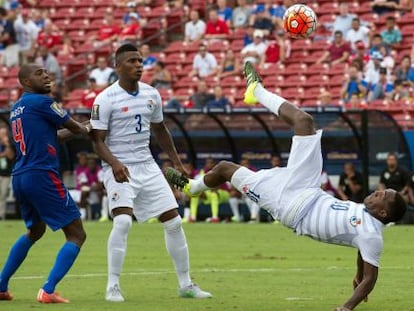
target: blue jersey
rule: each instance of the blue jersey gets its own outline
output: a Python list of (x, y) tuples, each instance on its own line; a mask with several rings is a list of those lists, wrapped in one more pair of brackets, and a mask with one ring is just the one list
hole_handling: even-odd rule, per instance
[(65, 110), (61, 109), (57, 103), (50, 97), (45, 95), (30, 93), (24, 93), (18, 101), (13, 106), (10, 113), (10, 121), (16, 152), (16, 160), (12, 175), (17, 175), (30, 170), (45, 170), (59, 172), (59, 162), (57, 152), (58, 145), (57, 136), (57, 131), (60, 126), (70, 118)]

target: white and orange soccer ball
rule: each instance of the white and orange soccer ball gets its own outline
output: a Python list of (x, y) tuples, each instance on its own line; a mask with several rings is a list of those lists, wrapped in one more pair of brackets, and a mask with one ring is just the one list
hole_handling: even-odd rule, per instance
[(317, 24), (317, 18), (315, 12), (309, 7), (303, 4), (295, 4), (287, 9), (284, 15), (283, 20), (283, 25), (284, 29), (291, 37), (296, 38), (306, 38), (310, 36), (316, 30)]

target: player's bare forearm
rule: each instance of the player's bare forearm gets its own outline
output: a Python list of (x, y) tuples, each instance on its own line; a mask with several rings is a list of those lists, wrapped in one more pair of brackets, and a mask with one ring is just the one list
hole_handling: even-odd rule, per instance
[(159, 145), (163, 151), (167, 154), (169, 158), (172, 162), (174, 166), (178, 167), (182, 166), (182, 164), (170, 133), (164, 122), (160, 122), (162, 123), (152, 123), (151, 126), (153, 132), (157, 139)]
[(99, 157), (102, 160), (112, 166), (120, 161), (113, 155), (106, 145), (105, 140), (106, 134), (103, 134), (102, 131), (94, 130), (92, 130), (90, 135), (92, 139), (93, 147), (95, 152)]
[(89, 133), (90, 129), (90, 121), (88, 120), (81, 123), (79, 123), (75, 121), (72, 122), (77, 123), (79, 124), (77, 125), (72, 125), (68, 128), (66, 128), (58, 130), (57, 135), (59, 143), (62, 143), (70, 139), (71, 139), (78, 134), (82, 134), (86, 135)]

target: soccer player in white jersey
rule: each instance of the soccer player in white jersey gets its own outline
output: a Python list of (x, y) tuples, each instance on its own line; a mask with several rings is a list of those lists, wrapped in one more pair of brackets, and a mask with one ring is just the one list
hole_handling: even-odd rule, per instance
[(315, 131), (313, 118), (281, 97), (266, 90), (261, 83), (261, 79), (251, 64), (246, 62), (244, 70), (248, 85), (245, 95), (245, 103), (250, 104), (261, 103), (291, 126), (294, 133), (289, 159), (286, 167), (278, 167), (255, 172), (231, 162), (222, 161), (201, 179), (191, 180), (172, 168), (167, 169), (166, 176), (169, 182), (182, 189), (189, 195), (194, 195), (228, 181), (237, 189), (271, 213), (274, 218), (293, 230), (299, 235), (306, 235), (323, 242), (332, 243), (358, 248), (356, 275), (354, 281), (354, 290), (352, 296), (340, 306), (335, 308), (336, 311), (344, 311), (353, 310), (373, 290), (378, 274), (379, 260), (383, 246), (382, 231), (385, 224), (399, 220), (405, 213), (406, 205), (401, 195), (395, 191), (390, 189), (376, 192), (366, 197), (363, 204), (358, 204), (351, 201), (341, 201), (320, 189), (320, 179), (322, 168), (321, 139), (322, 130)]
[(143, 222), (150, 218), (157, 217), (163, 223), (166, 247), (173, 260), (179, 281), (179, 296), (193, 298), (210, 298), (211, 294), (202, 290), (192, 282), (189, 273), (189, 255), (186, 239), (177, 210), (177, 204), (171, 189), (159, 167), (154, 160), (149, 149), (150, 131), (154, 133), (160, 146), (166, 153), (176, 168), (186, 173), (177, 153), (169, 131), (163, 121), (162, 104), (159, 92), (154, 88), (139, 81), (143, 71), (142, 56), (135, 46), (126, 43), (116, 51), (115, 58), (119, 80), (107, 88), (96, 97), (91, 114), (91, 124), (93, 129), (91, 135), (96, 152), (103, 161), (104, 183), (108, 194), (109, 206), (113, 219), (113, 227), (108, 240), (108, 280), (106, 292), (106, 300), (114, 302), (124, 301), (120, 288), (119, 280), (127, 248), (127, 236), (132, 224), (132, 215), (136, 217), (139, 222)]

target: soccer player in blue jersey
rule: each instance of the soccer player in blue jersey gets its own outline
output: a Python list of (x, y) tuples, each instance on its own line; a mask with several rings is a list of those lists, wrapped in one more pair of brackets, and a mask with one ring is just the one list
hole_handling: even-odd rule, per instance
[[(87, 123), (80, 124), (74, 120), (49, 96), (52, 82), (46, 69), (34, 64), (26, 64), (21, 67), (18, 77), (24, 91), (23, 95), (13, 106), (10, 113), (10, 120), (17, 159), (12, 173), (13, 179), (13, 190), (20, 207), (22, 216), (28, 231), (18, 239), (12, 247), (6, 262), (0, 275), (0, 300), (12, 300), (13, 296), (8, 290), (9, 280), (23, 262), (33, 244), (42, 237), (46, 229), (46, 224), (54, 231), (62, 229), (66, 237), (66, 241), (58, 253), (55, 263), (45, 283), (38, 293), (37, 300), (42, 303), (65, 303), (70, 302), (56, 293), (55, 288), (57, 284), (65, 275), (73, 264), (86, 237), (82, 224), (79, 211), (60, 177), (57, 150), (59, 141), (69, 138), (74, 134), (88, 134), (90, 129)], [(62, 126), (66, 129), (58, 130)]]

